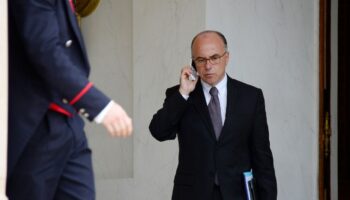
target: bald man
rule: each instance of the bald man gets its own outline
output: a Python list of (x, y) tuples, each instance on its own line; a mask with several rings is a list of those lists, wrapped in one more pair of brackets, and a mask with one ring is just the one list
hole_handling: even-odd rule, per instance
[(197, 71), (199, 78), (195, 79), (191, 78), (192, 71), (190, 66), (182, 67), (179, 85), (167, 89), (163, 107), (154, 115), (149, 127), (151, 133), (157, 140), (162, 141), (178, 138), (179, 146), (179, 161), (174, 181), (172, 200), (247, 200), (246, 194), (243, 173), (252, 171), (255, 181), (255, 195), (258, 200), (275, 200), (277, 196), (277, 186), (269, 137), (263, 94), (261, 90), (231, 78), (226, 73), (226, 69), (229, 59), (226, 37), (218, 31), (207, 30), (199, 33), (192, 40), (191, 47), (193, 64)]

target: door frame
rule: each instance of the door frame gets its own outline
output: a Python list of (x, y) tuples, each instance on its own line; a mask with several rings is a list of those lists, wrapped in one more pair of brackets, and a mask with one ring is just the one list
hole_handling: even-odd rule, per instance
[[(6, 133), (6, 134), (0, 134), (0, 200), (5, 200), (7, 199), (5, 194), (6, 188), (7, 160), (7, 131), (8, 101), (8, 42), (1, 42), (0, 45), (0, 133)], [(0, 1), (0, 41), (8, 41), (8, 28), (7, 23), (8, 25), (7, 16), (7, 1)]]
[(331, 0), (320, 0), (319, 9), (319, 178), (318, 176), (319, 182), (319, 200), (330, 200), (330, 195), (331, 191), (330, 184), (330, 141), (331, 131), (330, 108), (330, 59), (331, 61), (330, 52), (330, 22), (331, 18), (330, 11), (330, 6)]

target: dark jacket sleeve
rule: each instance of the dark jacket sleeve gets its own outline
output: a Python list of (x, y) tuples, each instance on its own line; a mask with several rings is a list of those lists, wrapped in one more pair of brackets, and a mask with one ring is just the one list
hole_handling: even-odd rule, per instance
[[(65, 45), (66, 39), (80, 37), (75, 35), (74, 32), (70, 26), (64, 27), (60, 26), (59, 20), (70, 20), (66, 12), (72, 11), (67, 9), (66, 2), (61, 1), (58, 9), (58, 0), (11, 0), (15, 6), (13, 7), (14, 11), (15, 25), (17, 30), (16, 33), (22, 41), (24, 50), (27, 54), (30, 64), (41, 78), (43, 79), (48, 88), (59, 94), (68, 101), (73, 99), (89, 84), (88, 75), (89, 68), (88, 61), (77, 63), (72, 61), (72, 58), (83, 57), (84, 51), (69, 51)], [(89, 119), (91, 120), (106, 106), (110, 99), (93, 86), (88, 92), (73, 105), (77, 109), (84, 108), (89, 111), (90, 116)], [(78, 45), (78, 41), (74, 41), (73, 45)], [(84, 48), (83, 44), (80, 45)]]
[(178, 130), (178, 126), (182, 116), (185, 111), (187, 106), (187, 102), (182, 96), (178, 90), (180, 86), (176, 86), (171, 88), (167, 89), (166, 94), (166, 98), (161, 109), (157, 111), (154, 115), (149, 126), (149, 129), (154, 138), (160, 141), (175, 139)]
[(277, 200), (277, 186), (274, 168), (272, 152), (271, 153), (269, 138), (269, 134), (266, 115), (264, 99), (262, 91), (259, 89), (257, 96), (257, 100), (255, 112), (255, 116), (251, 141), (252, 158), (253, 172), (256, 182), (256, 192), (259, 200)]

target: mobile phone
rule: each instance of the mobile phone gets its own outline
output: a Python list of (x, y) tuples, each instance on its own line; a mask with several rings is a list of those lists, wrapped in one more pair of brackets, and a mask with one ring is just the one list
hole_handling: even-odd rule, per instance
[(189, 77), (189, 80), (194, 81), (198, 78), (198, 74), (195, 67), (193, 60), (192, 59), (191, 66), (191, 73)]

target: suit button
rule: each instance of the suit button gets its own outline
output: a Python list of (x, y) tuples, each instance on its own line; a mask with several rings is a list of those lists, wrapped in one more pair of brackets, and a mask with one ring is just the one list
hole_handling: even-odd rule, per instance
[(68, 104), (68, 100), (64, 98), (63, 100), (62, 98), (62, 101), (64, 104)]
[(71, 46), (73, 41), (71, 40), (67, 40), (69, 41), (66, 41), (65, 45), (66, 47), (70, 47)]
[(85, 112), (85, 110), (86, 109), (83, 108), (79, 109), (79, 113), (82, 114), (86, 113)]
[(89, 117), (89, 114), (88, 113), (84, 113), (83, 116), (87, 118)]

